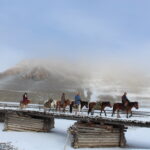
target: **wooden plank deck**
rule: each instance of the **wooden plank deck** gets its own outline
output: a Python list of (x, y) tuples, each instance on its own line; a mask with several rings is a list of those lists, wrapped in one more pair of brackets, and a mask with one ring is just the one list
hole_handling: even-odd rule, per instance
[(76, 120), (89, 121), (98, 122), (102, 124), (108, 124), (121, 125), (128, 126), (145, 127), (150, 127), (150, 117), (148, 121), (144, 121), (136, 119), (131, 119), (133, 118), (127, 119), (125, 119), (113, 117), (104, 117), (96, 116), (80, 115), (76, 115), (68, 113), (51, 112), (44, 112), (43, 110), (35, 109), (37, 110), (22, 109), (18, 109), (8, 108), (10, 109), (4, 108), (0, 108), (0, 113), (5, 113), (5, 114), (13, 112), (24, 114), (32, 116), (35, 116), (39, 118), (49, 118), (53, 117), (59, 119)]

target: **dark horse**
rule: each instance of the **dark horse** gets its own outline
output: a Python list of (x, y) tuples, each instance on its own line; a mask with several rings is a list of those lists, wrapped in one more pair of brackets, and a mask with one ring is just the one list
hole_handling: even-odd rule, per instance
[[(81, 101), (81, 111), (84, 106), (87, 108), (88, 108), (88, 102), (86, 101)], [(72, 109), (75, 105), (74, 101), (72, 101), (70, 105), (70, 113), (72, 113)]]
[(99, 107), (97, 108), (100, 109), (100, 117), (103, 111), (104, 112), (106, 117), (107, 115), (105, 109), (105, 107), (110, 107), (111, 108), (112, 107), (109, 101), (105, 101), (107, 102), (93, 102), (89, 103), (89, 107), (88, 114), (89, 116), (89, 113), (94, 114), (92, 112), (94, 111), (95, 107)]
[[(122, 110), (126, 112), (126, 116), (127, 118), (132, 116), (132, 109), (134, 106), (137, 110), (139, 108), (138, 103), (139, 102), (129, 102), (127, 106), (123, 106), (125, 105), (121, 103), (114, 103), (113, 108), (112, 117), (117, 109), (117, 117), (119, 117), (119, 110)], [(127, 115), (130, 113), (130, 116)]]
[(56, 112), (59, 108), (59, 112), (61, 108), (63, 108), (63, 112), (65, 112), (65, 108), (68, 106), (70, 106), (71, 102), (69, 99), (67, 99), (63, 102), (65, 103), (63, 105), (60, 100), (56, 102)]

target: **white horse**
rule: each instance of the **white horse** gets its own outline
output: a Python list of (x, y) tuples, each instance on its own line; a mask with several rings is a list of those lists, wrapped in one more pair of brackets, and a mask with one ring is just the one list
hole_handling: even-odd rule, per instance
[(54, 111), (56, 109), (56, 105), (57, 101), (52, 99), (51, 97), (50, 99), (49, 99), (45, 101), (44, 102), (44, 110), (45, 112), (48, 108), (49, 111), (52, 110)]

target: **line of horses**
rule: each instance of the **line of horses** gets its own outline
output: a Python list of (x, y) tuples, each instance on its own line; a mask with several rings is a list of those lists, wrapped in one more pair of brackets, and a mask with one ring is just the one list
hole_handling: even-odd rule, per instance
[[(97, 102), (93, 102), (81, 101), (81, 112), (84, 106), (87, 108), (88, 108), (88, 116), (89, 114), (93, 115), (95, 109), (101, 110), (100, 111), (100, 117), (103, 112), (104, 112), (105, 116), (107, 116), (105, 109), (107, 107), (113, 108), (112, 109), (112, 116), (111, 114), (112, 118), (117, 110), (117, 117), (120, 117), (119, 112), (120, 111), (125, 111), (126, 115), (127, 118), (132, 116), (132, 109), (133, 107), (137, 109), (139, 108), (138, 102), (129, 102), (127, 106), (125, 106), (121, 103), (114, 103), (112, 107), (111, 103), (109, 101)], [(75, 102), (68, 99), (65, 100), (63, 104), (62, 104), (60, 100), (53, 100), (51, 97), (49, 100), (45, 101), (43, 107), (44, 107), (44, 111), (45, 111), (49, 110), (48, 111), (52, 110), (61, 111), (61, 109), (64, 113), (65, 111), (67, 106), (69, 106), (69, 112), (72, 113), (74, 108), (76, 108), (76, 105), (73, 103)], [(26, 107), (27, 104), (31, 102), (29, 99), (28, 103), (24, 104), (23, 102), (20, 102), (20, 106), (21, 108)]]
[[(107, 116), (105, 109), (106, 107), (110, 107), (111, 109), (113, 106), (112, 112), (112, 116), (111, 114), (112, 118), (115, 113), (117, 110), (117, 117), (120, 117), (119, 113), (120, 109), (121, 111), (125, 111), (126, 115), (127, 118), (132, 116), (132, 109), (133, 107), (137, 109), (139, 108), (138, 102), (129, 102), (127, 106), (125, 108), (124, 104), (120, 103), (114, 103), (112, 107), (111, 103), (109, 101), (97, 102), (93, 102), (81, 101), (81, 112), (84, 105), (87, 109), (88, 107), (88, 111), (87, 113), (92, 115), (94, 112), (95, 108), (99, 110), (100, 110), (100, 117), (103, 112), (104, 112), (105, 116)], [(69, 110), (71, 114), (73, 112), (73, 108), (76, 108), (76, 106), (74, 102), (75, 101), (68, 100), (70, 99), (65, 100), (64, 104), (60, 103), (62, 102), (58, 100), (58, 101), (51, 99), (47, 100), (49, 101), (44, 102), (44, 106), (45, 110), (47, 107), (50, 111), (52, 107), (53, 108), (57, 111), (61, 111), (62, 108), (64, 113), (67, 106), (69, 106)]]

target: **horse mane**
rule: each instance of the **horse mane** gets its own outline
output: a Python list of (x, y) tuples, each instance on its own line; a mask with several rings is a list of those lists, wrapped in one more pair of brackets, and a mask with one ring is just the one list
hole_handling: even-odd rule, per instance
[(136, 101), (132, 102), (129, 102), (129, 104), (138, 104), (138, 102)]
[(44, 101), (44, 103), (46, 103), (50, 101), (50, 100), (54, 101), (54, 99), (50, 98), (49, 99)]
[(86, 101), (81, 101), (81, 103), (85, 103), (88, 104), (90, 102)]
[(105, 101), (101, 103), (110, 104), (110, 102), (109, 101)]

